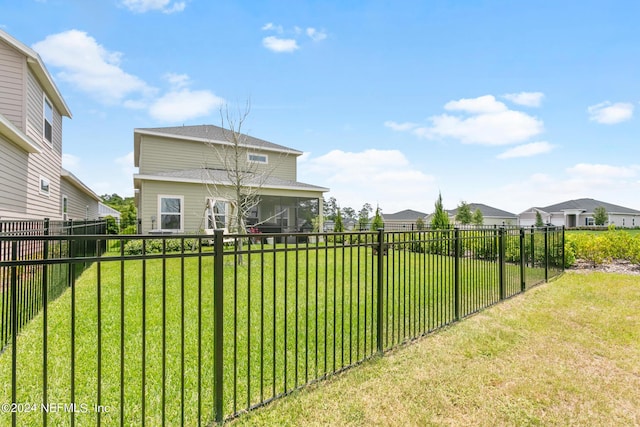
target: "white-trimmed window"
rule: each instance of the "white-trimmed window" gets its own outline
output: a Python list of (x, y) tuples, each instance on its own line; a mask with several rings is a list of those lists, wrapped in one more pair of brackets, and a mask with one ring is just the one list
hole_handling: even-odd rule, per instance
[(230, 209), (230, 205), (228, 201), (220, 199), (207, 199), (207, 228), (212, 229), (228, 229), (228, 225)]
[(46, 178), (42, 176), (40, 176), (39, 185), (39, 190), (40, 194), (44, 195), (49, 196), (50, 192), (50, 181)]
[(43, 108), (43, 135), (45, 140), (52, 144), (53, 120), (53, 109), (52, 105), (46, 97), (44, 97)]
[(68, 218), (68, 198), (66, 195), (62, 195), (61, 208), (63, 220), (65, 220), (65, 222)]
[(253, 163), (268, 164), (268, 157), (266, 154), (262, 154), (254, 153), (249, 152), (248, 154), (247, 152), (247, 160), (249, 163)]
[(184, 226), (184, 196), (158, 195), (158, 208), (159, 228), (163, 230), (182, 230)]

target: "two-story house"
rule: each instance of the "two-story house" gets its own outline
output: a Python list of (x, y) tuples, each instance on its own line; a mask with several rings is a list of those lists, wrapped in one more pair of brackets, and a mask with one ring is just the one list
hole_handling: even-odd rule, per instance
[[(230, 132), (220, 127), (211, 125), (134, 129), (134, 162), (139, 171), (134, 176), (138, 214), (141, 221), (141, 232), (183, 232), (192, 233), (215, 228), (227, 228), (229, 232), (234, 232), (231, 219), (235, 214), (234, 184), (238, 183), (235, 174), (247, 172), (242, 185), (253, 187), (258, 195), (258, 203), (247, 215), (247, 224), (264, 231), (279, 232), (297, 232), (311, 229), (312, 218), (322, 216), (322, 197), (328, 188), (297, 182), (297, 159), (303, 152), (246, 135), (241, 134), (242, 143), (234, 145), (229, 139)], [(238, 162), (232, 167), (224, 160), (234, 155)], [(238, 157), (238, 149), (242, 150)]]
[(71, 117), (71, 112), (38, 54), (33, 50), (0, 29), (0, 219), (40, 219), (44, 218), (59, 219), (96, 219), (100, 198), (74, 176), (62, 168), (62, 117)]

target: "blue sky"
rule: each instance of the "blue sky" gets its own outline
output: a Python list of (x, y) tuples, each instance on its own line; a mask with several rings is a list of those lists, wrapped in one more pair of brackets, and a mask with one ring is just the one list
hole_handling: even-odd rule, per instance
[(251, 110), (245, 129), (250, 135), (304, 151), (298, 167), (299, 181), (329, 187), (341, 206), (359, 209), (366, 201), (388, 213), (410, 208), (430, 213), (440, 190), (446, 208), (454, 208), (462, 201), (488, 204), (514, 213), (575, 198), (590, 197), (640, 210), (640, 118), (637, 111), (640, 106), (640, 1), (547, 1), (523, 2), (506, 0), (394, 1), (105, 0), (0, 0), (0, 28), (39, 52), (74, 115), (63, 123), (64, 165), (99, 194), (133, 195), (133, 128), (220, 123), (220, 108), (251, 102)]

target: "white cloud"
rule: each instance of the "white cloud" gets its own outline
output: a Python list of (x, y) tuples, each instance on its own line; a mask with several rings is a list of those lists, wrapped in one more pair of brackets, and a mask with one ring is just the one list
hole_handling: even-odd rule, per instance
[(519, 92), (521, 93), (516, 93), (506, 94), (502, 96), (507, 99), (516, 104), (525, 106), (530, 107), (540, 107), (544, 94), (541, 92)]
[(473, 114), (482, 114), (497, 113), (506, 111), (507, 109), (506, 105), (496, 100), (494, 96), (490, 95), (480, 96), (481, 97), (467, 99), (465, 98), (455, 101), (451, 101), (444, 105), (445, 110), (452, 111), (462, 111)]
[(529, 157), (549, 152), (553, 150), (554, 146), (545, 141), (541, 141), (522, 145), (509, 149), (497, 156), (497, 158), (502, 159), (514, 158), (521, 157)]
[(289, 53), (299, 49), (296, 39), (290, 39), (280, 38), (273, 36), (269, 36), (262, 39), (264, 47), (274, 52), (280, 53), (285, 52)]
[(523, 142), (530, 138), (543, 132), (544, 128), (542, 121), (519, 111), (507, 110), (498, 112), (481, 114), (465, 118), (446, 114), (430, 117), (432, 126), (418, 128), (413, 131), (418, 136), (427, 138), (444, 137), (454, 138), (468, 144), (499, 145), (504, 145)]
[(628, 120), (632, 118), (634, 108), (633, 104), (620, 102), (611, 104), (613, 103), (607, 101), (589, 107), (587, 109), (591, 121), (603, 124), (616, 124)]
[(151, 117), (166, 122), (179, 122), (210, 114), (212, 110), (223, 104), (224, 100), (207, 90), (193, 90), (189, 88), (190, 79), (187, 74), (167, 73), (163, 76), (170, 86), (170, 90), (163, 94), (137, 77), (127, 73), (120, 67), (121, 53), (108, 51), (85, 32), (71, 30), (61, 33), (51, 35), (34, 45), (34, 49), (40, 52), (45, 62), (62, 70), (57, 74), (61, 79), (75, 85), (80, 90), (95, 98), (100, 102), (107, 105), (120, 104), (126, 108), (137, 110), (146, 110)]
[(278, 33), (278, 34), (282, 34), (283, 32), (283, 27), (280, 25), (274, 25), (274, 24), (270, 22), (266, 24), (261, 28), (264, 31), (274, 31)]
[(555, 174), (537, 173), (518, 181), (514, 181), (499, 187), (489, 187), (476, 194), (479, 199), (490, 205), (516, 213), (521, 212), (532, 206), (544, 206), (580, 198), (591, 198), (621, 205), (636, 209), (640, 208), (636, 195), (640, 190), (640, 165), (617, 166), (602, 164), (577, 164)]
[(306, 29), (306, 34), (314, 41), (319, 41), (323, 40), (327, 38), (327, 36), (326, 32), (317, 30), (314, 28), (310, 27)]
[(219, 107), (224, 104), (224, 99), (216, 96), (211, 92), (204, 90), (191, 90), (186, 88), (176, 90), (172, 90), (153, 102), (149, 109), (149, 114), (155, 119), (166, 122), (180, 122), (211, 114), (212, 110)]
[(592, 164), (580, 163), (566, 170), (568, 174), (576, 178), (599, 179), (620, 179), (636, 177), (640, 171), (640, 166), (615, 166), (603, 164)]
[(166, 80), (170, 83), (172, 87), (177, 89), (182, 88), (188, 86), (190, 82), (190, 77), (186, 74), (168, 73), (164, 75), (165, 80)]
[(414, 129), (419, 126), (418, 125), (410, 122), (398, 123), (394, 121), (386, 121), (385, 123), (384, 121), (384, 126), (389, 128), (395, 131), (409, 131)]
[(158, 0), (123, 0), (122, 3), (125, 7), (134, 12), (139, 13), (144, 13), (150, 11), (160, 11), (166, 14), (183, 11), (186, 6), (186, 2), (184, 1)]
[(391, 121), (384, 122), (386, 126), (399, 131), (410, 131), (419, 137), (431, 139), (438, 138), (453, 138), (467, 144), (478, 144), (494, 146), (521, 143), (544, 131), (543, 122), (535, 117), (522, 112), (509, 109), (504, 103), (497, 101), (493, 95), (486, 95), (475, 98), (465, 98), (448, 102), (444, 106), (445, 110), (459, 113), (455, 114), (447, 113), (429, 117), (430, 126), (415, 126), (411, 123), (399, 123)]
[(130, 152), (123, 156), (117, 158), (113, 161), (118, 165), (119, 165), (123, 172), (127, 176), (131, 176), (137, 172), (134, 166), (134, 152), (130, 150)]
[(342, 206), (349, 206), (355, 209), (360, 208), (364, 203), (381, 204), (381, 208), (388, 213), (409, 208), (426, 210), (432, 201), (422, 206), (423, 198), (417, 196), (426, 192), (435, 191), (435, 178), (414, 168), (404, 154), (398, 150), (383, 150), (371, 149), (360, 152), (347, 152), (337, 149), (316, 158), (310, 156), (306, 157), (304, 170), (300, 170), (301, 179), (332, 188), (326, 197), (335, 197)]
[(56, 76), (63, 81), (75, 85), (84, 92), (107, 104), (121, 103), (126, 97), (147, 97), (155, 94), (155, 89), (149, 86), (142, 80), (137, 77), (127, 73), (120, 68), (121, 53), (108, 51), (93, 38), (85, 32), (74, 30), (64, 32), (47, 36), (43, 41), (35, 43), (33, 47), (47, 64), (62, 69)]
[[(298, 26), (294, 26), (292, 30), (287, 30), (286, 32), (290, 37), (267, 36), (262, 39), (263, 46), (271, 51), (279, 53), (285, 52), (289, 53), (299, 49), (300, 48), (299, 41), (301, 35), (306, 34), (312, 41), (317, 42), (321, 41), (327, 38), (327, 33), (323, 30), (319, 30), (310, 26), (304, 30)], [(280, 36), (286, 33), (284, 29), (281, 25), (276, 25), (270, 22), (261, 27), (261, 30), (274, 32)]]

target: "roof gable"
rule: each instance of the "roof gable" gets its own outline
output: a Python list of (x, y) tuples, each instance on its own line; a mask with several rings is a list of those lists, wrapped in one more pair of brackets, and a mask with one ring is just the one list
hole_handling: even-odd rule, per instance
[[(517, 218), (517, 215), (506, 211), (483, 204), (479, 203), (468, 203), (468, 205), (472, 214), (477, 210), (481, 210), (480, 211), (484, 217), (512, 218)], [(457, 207), (456, 209), (448, 210), (446, 211), (451, 215), (455, 215), (459, 212)]]
[(420, 218), (425, 218), (428, 214), (413, 210), (408, 209), (402, 211), (391, 214), (383, 214), (382, 216), (384, 220), (399, 220), (414, 221)]
[(67, 117), (71, 117), (71, 113), (67, 105), (44, 64), (42, 60), (37, 52), (11, 36), (7, 33), (0, 29), (0, 39), (21, 53), (26, 56), (26, 60), (29, 67), (36, 77), (39, 83), (51, 101), (55, 106), (61, 115)]

